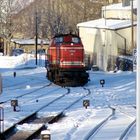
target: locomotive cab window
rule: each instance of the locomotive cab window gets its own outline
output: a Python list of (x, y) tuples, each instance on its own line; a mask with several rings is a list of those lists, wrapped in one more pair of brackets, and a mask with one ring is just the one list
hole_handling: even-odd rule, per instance
[(63, 41), (63, 37), (56, 37), (55, 39), (55, 43), (58, 44), (62, 43)]
[(72, 43), (78, 44), (79, 42), (80, 44), (80, 39), (76, 37), (72, 37)]

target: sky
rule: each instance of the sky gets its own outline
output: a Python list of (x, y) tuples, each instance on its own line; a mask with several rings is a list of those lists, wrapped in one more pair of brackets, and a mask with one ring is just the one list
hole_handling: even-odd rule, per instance
[[(62, 119), (55, 123), (51, 124), (46, 124), (46, 126), (51, 135), (51, 140), (85, 140), (89, 137), (89, 140), (118, 140), (123, 134), (130, 125), (136, 118), (136, 72), (126, 71), (127, 72), (117, 71), (115, 74), (113, 71), (107, 72), (99, 71), (95, 71), (89, 70), (90, 81), (83, 87), (62, 87), (54, 84), (49, 85), (50, 81), (46, 77), (46, 70), (44, 67), (44, 56), (39, 56), (38, 65), (35, 65), (35, 59), (33, 55), (22, 54), (18, 56), (0, 56), (0, 71), (2, 78), (3, 87), (3, 91), (0, 97), (0, 102), (10, 100), (6, 103), (0, 105), (4, 110), (4, 130), (11, 126), (32, 112), (36, 111), (37, 108), (41, 108), (44, 104), (49, 103), (57, 97), (61, 96), (67, 92), (70, 88), (70, 93), (66, 95), (60, 100), (58, 100), (52, 104), (42, 110), (38, 111), (38, 117), (47, 117), (52, 116), (59, 113), (63, 110), (65, 115)], [(23, 130), (32, 131), (40, 126), (42, 124), (25, 124), (16, 126), (18, 130)], [(131, 128), (125, 136), (125, 140), (136, 140), (136, 124), (134, 123)], [(18, 99), (18, 106), (16, 109), (16, 113), (11, 106), (11, 100)], [(89, 100), (90, 104), (87, 108), (83, 107), (83, 100)], [(92, 136), (92, 132), (105, 120), (107, 121), (101, 125), (99, 129)], [(64, 109), (77, 100), (79, 101), (66, 110)], [(105, 83), (103, 87), (100, 84), (100, 80), (104, 79)], [(115, 112), (114, 114), (111, 108), (115, 108)], [(16, 73), (16, 77), (12, 76), (15, 71)], [(88, 90), (91, 90), (89, 95)], [(41, 88), (45, 86), (45, 88)], [(36, 92), (32, 92), (36, 90)], [(26, 96), (22, 95), (26, 94)]]

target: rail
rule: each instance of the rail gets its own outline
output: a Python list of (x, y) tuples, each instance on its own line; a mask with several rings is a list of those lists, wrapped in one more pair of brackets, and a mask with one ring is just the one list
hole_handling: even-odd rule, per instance
[(115, 109), (113, 108), (109, 108), (112, 109), (112, 113), (105, 119), (101, 122), (95, 127), (85, 136), (84, 140), (89, 140), (91, 136), (93, 136), (105, 123), (114, 116), (115, 113)]

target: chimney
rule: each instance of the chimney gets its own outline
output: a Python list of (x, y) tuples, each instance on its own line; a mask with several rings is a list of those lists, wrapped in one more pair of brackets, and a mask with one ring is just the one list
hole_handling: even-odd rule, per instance
[(122, 0), (122, 5), (123, 7), (128, 6), (130, 6), (130, 0)]

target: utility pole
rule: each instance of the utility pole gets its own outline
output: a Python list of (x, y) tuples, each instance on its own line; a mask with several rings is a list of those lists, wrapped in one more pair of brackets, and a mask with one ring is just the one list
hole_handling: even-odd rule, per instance
[(131, 45), (132, 51), (134, 48), (134, 21), (133, 8), (133, 0), (131, 0)]
[(136, 125), (136, 140), (140, 140), (140, 0), (135, 1), (137, 2), (137, 74), (136, 78), (137, 76), (136, 80), (137, 78), (136, 82), (137, 80), (136, 89), (137, 89), (136, 92), (136, 105), (137, 111), (136, 115), (137, 113), (136, 118), (137, 118)]
[(38, 16), (36, 11), (35, 16), (35, 51), (36, 63), (35, 63), (37, 66), (37, 55), (38, 41)]

